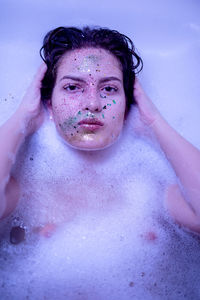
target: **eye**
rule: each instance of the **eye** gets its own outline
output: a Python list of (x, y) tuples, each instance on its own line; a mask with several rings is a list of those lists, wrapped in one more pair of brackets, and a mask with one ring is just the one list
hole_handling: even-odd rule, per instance
[(105, 87), (101, 90), (104, 91), (108, 93), (118, 92), (117, 91), (118, 89), (114, 87), (108, 86)]
[(64, 89), (69, 92), (80, 91), (84, 90), (82, 89), (78, 86), (74, 84), (70, 84), (66, 86), (65, 85)]

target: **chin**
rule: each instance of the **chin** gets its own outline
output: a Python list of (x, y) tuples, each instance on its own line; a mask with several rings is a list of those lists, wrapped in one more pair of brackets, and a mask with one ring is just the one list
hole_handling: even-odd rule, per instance
[(101, 143), (94, 140), (90, 140), (78, 142), (79, 141), (74, 142), (70, 141), (66, 141), (67, 145), (75, 149), (85, 151), (94, 151), (103, 150), (108, 148), (114, 144), (119, 139), (120, 133), (118, 136), (111, 140), (112, 139), (101, 141)]
[(67, 142), (68, 145), (73, 148), (78, 150), (87, 151), (96, 151), (105, 149), (112, 145), (114, 143), (101, 144), (100, 146), (99, 144), (85, 143), (74, 144)]
[(111, 134), (108, 136), (101, 138), (103, 137), (93, 137), (95, 136), (88, 133), (89, 134), (84, 134), (84, 136), (74, 136), (73, 138), (69, 138), (65, 136), (62, 136), (62, 139), (64, 143), (74, 149), (85, 151), (94, 151), (103, 150), (109, 147), (115, 143), (119, 138), (120, 134), (121, 136), (120, 131), (119, 133), (115, 133), (115, 137), (111, 138)]

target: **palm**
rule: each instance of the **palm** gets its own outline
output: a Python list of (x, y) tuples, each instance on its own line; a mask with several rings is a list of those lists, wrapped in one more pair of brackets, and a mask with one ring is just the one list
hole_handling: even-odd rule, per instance
[(38, 129), (41, 125), (44, 119), (44, 108), (41, 102), (41, 95), (40, 91), (41, 87), (41, 82), (43, 78), (47, 68), (45, 64), (43, 63), (38, 70), (32, 82), (26, 92), (20, 105), (18, 110), (20, 114), (24, 116), (25, 115), (27, 120), (26, 129), (26, 133), (27, 135), (31, 134)]
[(146, 95), (139, 82), (137, 78), (135, 81), (134, 88), (134, 98), (137, 104), (139, 111), (141, 120), (147, 125), (150, 126), (153, 124), (160, 114), (159, 112), (149, 97)]

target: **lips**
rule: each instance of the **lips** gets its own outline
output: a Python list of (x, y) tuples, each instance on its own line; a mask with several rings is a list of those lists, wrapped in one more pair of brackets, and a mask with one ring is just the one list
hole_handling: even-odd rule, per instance
[(87, 118), (89, 119), (85, 119), (79, 122), (78, 125), (82, 125), (85, 124), (88, 125), (86, 124), (91, 125), (96, 125), (103, 126), (104, 124), (99, 120), (95, 118)]
[(82, 120), (77, 124), (84, 129), (91, 131), (94, 131), (100, 129), (104, 124), (99, 120), (95, 118), (89, 118)]

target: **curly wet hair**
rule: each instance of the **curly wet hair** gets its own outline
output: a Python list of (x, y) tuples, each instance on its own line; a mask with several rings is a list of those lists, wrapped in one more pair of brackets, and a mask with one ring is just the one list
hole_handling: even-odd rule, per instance
[(143, 66), (143, 62), (140, 56), (136, 53), (134, 44), (130, 38), (123, 34), (122, 34), (115, 30), (111, 30), (107, 28), (97, 27), (91, 28), (87, 26), (81, 29), (74, 27), (59, 27), (48, 32), (45, 36), (43, 41), (43, 45), (40, 50), (40, 56), (47, 65), (47, 71), (42, 82), (41, 93), (42, 100), (46, 100), (51, 99), (51, 97), (57, 74), (57, 70), (61, 58), (67, 51), (72, 50), (89, 47), (102, 48), (113, 54), (120, 62), (122, 66), (124, 90), (126, 97), (126, 109), (129, 110), (131, 104), (134, 103), (133, 92), (133, 87), (136, 74), (142, 70)]

